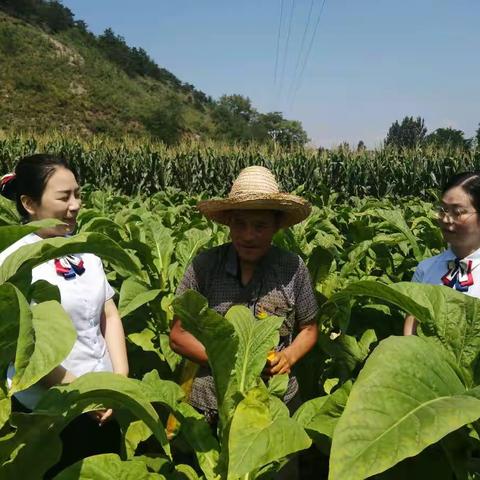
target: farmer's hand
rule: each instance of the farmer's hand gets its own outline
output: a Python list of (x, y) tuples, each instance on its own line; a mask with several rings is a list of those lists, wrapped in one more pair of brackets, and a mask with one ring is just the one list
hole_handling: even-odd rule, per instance
[(267, 373), (271, 375), (284, 374), (286, 373), (289, 374), (294, 363), (293, 359), (289, 353), (288, 348), (285, 349), (278, 352), (275, 352), (274, 357), (267, 361)]

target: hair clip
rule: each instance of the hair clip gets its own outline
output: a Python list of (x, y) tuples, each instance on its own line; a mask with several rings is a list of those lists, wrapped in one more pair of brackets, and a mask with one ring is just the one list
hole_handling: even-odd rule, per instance
[(14, 173), (7, 173), (0, 178), (0, 192), (9, 199), (11, 197), (11, 193), (13, 193), (8, 190), (8, 185), (16, 178), (16, 174)]
[(13, 173), (7, 173), (0, 178), (0, 185), (3, 185), (9, 182), (15, 178), (17, 174)]

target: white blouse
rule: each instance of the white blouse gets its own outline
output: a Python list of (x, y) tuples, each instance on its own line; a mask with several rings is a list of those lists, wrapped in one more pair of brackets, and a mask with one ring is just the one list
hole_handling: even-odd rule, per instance
[[(66, 279), (56, 272), (54, 260), (48, 261), (32, 269), (32, 282), (42, 279), (59, 288), (61, 299), (61, 305), (70, 317), (77, 333), (77, 338), (70, 353), (61, 364), (67, 370), (78, 376), (89, 372), (102, 371), (113, 371), (108, 349), (100, 328), (100, 321), (104, 308), (105, 302), (114, 296), (114, 291), (107, 281), (100, 258), (90, 253), (78, 254), (84, 262), (85, 272), (70, 279)], [(33, 410), (46, 389), (38, 383), (31, 387), (14, 395), (24, 406)], [(11, 253), (22, 247), (43, 240), (38, 236), (32, 233), (22, 238), (0, 253), (0, 266)], [(15, 368), (11, 364), (8, 369), (7, 378), (9, 386), (15, 373)]]
[[(457, 257), (449, 247), (448, 249), (438, 255), (429, 258), (420, 262), (412, 278), (412, 282), (425, 283), (435, 285), (443, 285), (442, 278), (449, 270), (448, 262), (455, 259)], [(468, 291), (462, 292), (473, 297), (480, 298), (480, 248), (474, 252), (463, 259), (464, 260), (472, 260), (472, 269), (473, 285), (469, 286)]]

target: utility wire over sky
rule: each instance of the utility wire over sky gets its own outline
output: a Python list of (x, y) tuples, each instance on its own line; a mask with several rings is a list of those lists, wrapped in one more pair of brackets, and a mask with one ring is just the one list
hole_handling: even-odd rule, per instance
[(306, 38), (310, 23), (314, 5), (315, 0), (311, 0), (306, 24), (303, 33), (301, 42), (300, 49), (295, 66), (295, 69), (292, 77), (292, 81), (290, 87), (288, 95), (291, 96), (294, 86), (295, 82), (294, 82), (297, 75), (300, 64), (300, 62), (304, 47)]
[[(294, 105), (296, 95), (301, 88), (304, 75), (315, 41), (326, 2), (326, 0), (311, 0), (301, 40), (293, 71), (287, 69), (287, 65), (289, 58), (288, 54), (290, 47), (292, 36), (292, 23), (294, 14), (295, 0), (291, 0), (286, 38), (285, 42), (281, 42), (284, 20), (285, 0), (281, 0), (280, 11), (280, 18), (276, 45), (275, 64), (274, 73), (275, 109), (279, 110), (288, 105), (290, 111)], [(283, 87), (286, 80), (286, 71), (290, 79), (290, 86), (287, 91), (283, 92)], [(316, 4), (318, 12), (312, 29), (312, 15), (315, 9)], [(278, 79), (278, 73), (281, 70), (280, 79)], [(309, 40), (307, 50), (305, 51), (307, 44), (307, 39)], [(281, 65), (279, 67), (279, 59), (282, 59)], [(283, 45), (283, 56), (281, 53)]]
[[(306, 66), (312, 50), (322, 15), (325, 6), (326, 0), (323, 0), (315, 25), (312, 36), (311, 37), (309, 46), (303, 62), (301, 71), (297, 81), (296, 86), (294, 86), (293, 92), (291, 96), (291, 100), (290, 109), (292, 108), (294, 103), (295, 97), (301, 86)], [(294, 77), (292, 85), (295, 85), (295, 77)]]
[(280, 81), (279, 96), (283, 95), (282, 94), (285, 75), (285, 70), (288, 56), (289, 44), (290, 40), (293, 15), (295, 4), (295, 0), (292, 0), (288, 24), (288, 28), (285, 46), (283, 60), (282, 74), (281, 75)]
[(480, 107), (480, 90), (478, 86), (480, 63), (472, 60), (472, 46), (480, 44), (480, 0), (390, 1), (366, 0), (359, 1), (295, 0), (241, 1), (232, 10), (231, 2), (187, 0), (176, 2), (164, 0), (142, 0), (135, 2), (112, 0), (62, 0), (75, 14), (76, 19), (85, 21), (93, 33), (100, 36), (108, 27), (125, 38), (128, 45), (144, 48), (157, 64), (215, 99), (225, 94), (238, 94), (249, 98), (259, 112), (281, 111), (285, 118), (300, 120), (315, 145), (332, 146), (346, 141), (355, 145), (362, 139), (369, 148), (381, 145), (391, 123), (407, 116), (422, 116), (431, 132), (439, 127), (450, 127), (464, 131), (467, 138), (473, 136), (478, 127)]
[(280, 47), (280, 43), (282, 24), (283, 18), (284, 0), (281, 0), (281, 3), (280, 18), (277, 37), (276, 52), (275, 60), (274, 77), (274, 86), (276, 86), (277, 79), (278, 65)]

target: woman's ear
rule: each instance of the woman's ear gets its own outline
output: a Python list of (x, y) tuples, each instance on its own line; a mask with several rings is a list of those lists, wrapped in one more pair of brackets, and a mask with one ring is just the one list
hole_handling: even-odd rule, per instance
[(37, 208), (37, 203), (30, 197), (26, 195), (22, 195), (20, 198), (21, 203), (24, 208), (28, 213), (30, 216), (34, 216), (36, 212)]

